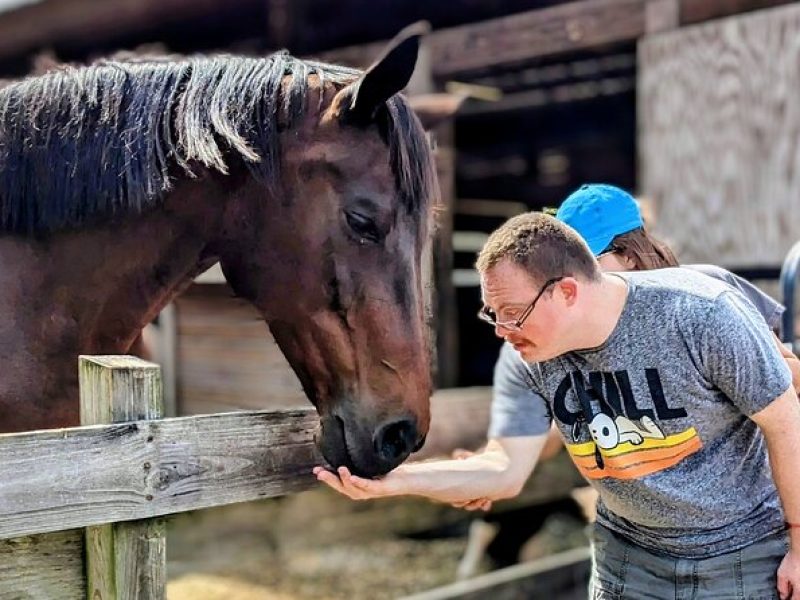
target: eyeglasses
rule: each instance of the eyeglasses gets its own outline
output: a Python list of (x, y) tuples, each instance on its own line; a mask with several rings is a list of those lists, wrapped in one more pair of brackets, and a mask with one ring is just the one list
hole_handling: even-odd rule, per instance
[(493, 327), (501, 327), (510, 331), (521, 331), (523, 325), (534, 309), (538, 301), (548, 287), (564, 278), (564, 276), (553, 278), (545, 282), (533, 300), (516, 320), (498, 321), (495, 313), (487, 306), (483, 306), (478, 313), (478, 318), (488, 323)]

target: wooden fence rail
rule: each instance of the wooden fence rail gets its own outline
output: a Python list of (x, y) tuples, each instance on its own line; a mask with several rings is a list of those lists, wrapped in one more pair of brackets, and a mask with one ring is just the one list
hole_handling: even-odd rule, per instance
[(124, 520), (140, 519), (203, 508), (282, 495), (306, 489), (314, 480), (310, 469), (319, 462), (311, 438), (318, 419), (312, 409), (276, 412), (249, 412), (176, 418), (6, 435), (0, 437), (0, 539)]

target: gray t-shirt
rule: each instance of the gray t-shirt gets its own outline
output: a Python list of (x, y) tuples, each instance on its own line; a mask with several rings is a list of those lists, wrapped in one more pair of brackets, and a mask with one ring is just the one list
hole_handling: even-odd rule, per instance
[(504, 346), (496, 370), (490, 437), (545, 434), (553, 418), (577, 467), (600, 493), (597, 521), (643, 547), (679, 557), (711, 556), (739, 549), (783, 527), (783, 517), (767, 459), (765, 440), (749, 416), (763, 409), (791, 386), (791, 376), (762, 317), (743, 296), (726, 285), (688, 269), (665, 270), (619, 274), (629, 283), (628, 298), (615, 330), (601, 347), (567, 354), (543, 363), (525, 365), (511, 346)]

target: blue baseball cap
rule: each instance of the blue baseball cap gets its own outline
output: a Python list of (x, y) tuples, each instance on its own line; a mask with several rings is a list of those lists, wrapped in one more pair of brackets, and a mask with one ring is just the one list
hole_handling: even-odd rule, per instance
[(575, 229), (585, 240), (595, 257), (608, 247), (616, 236), (629, 232), (644, 225), (638, 204), (630, 194), (619, 188), (608, 184), (585, 184), (569, 196), (561, 205), (556, 214), (556, 218)]

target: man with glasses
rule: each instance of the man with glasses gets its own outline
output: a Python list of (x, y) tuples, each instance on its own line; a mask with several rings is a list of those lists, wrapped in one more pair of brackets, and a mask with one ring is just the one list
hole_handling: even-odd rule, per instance
[(530, 213), (511, 219), (490, 236), (478, 259), (484, 305), (481, 314), (524, 360), (518, 364), (528, 371), (529, 404), (523, 405), (495, 396), (491, 437), (485, 451), (465, 459), (403, 465), (379, 481), (354, 477), (342, 467), (337, 473), (315, 468), (318, 479), (354, 500), (410, 493), (474, 509), (518, 493), (535, 465), (551, 423), (555, 423), (576, 466), (601, 495), (594, 537), (593, 598), (772, 598), (800, 598), (800, 410), (788, 370), (761, 315), (736, 290), (698, 273), (676, 269), (618, 274), (602, 273), (594, 256), (575, 230), (544, 214)]

